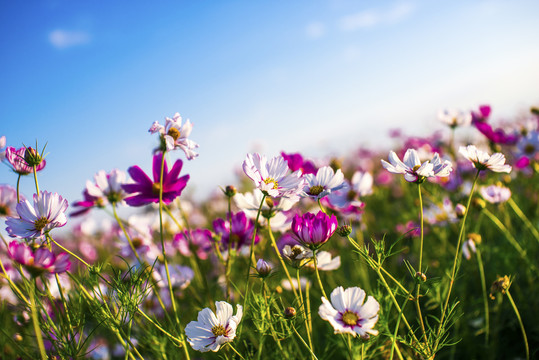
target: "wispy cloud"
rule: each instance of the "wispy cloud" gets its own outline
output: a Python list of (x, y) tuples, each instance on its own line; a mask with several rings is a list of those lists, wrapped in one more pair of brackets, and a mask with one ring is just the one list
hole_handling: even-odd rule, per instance
[(400, 3), (394, 5), (390, 8), (383, 11), (379, 10), (367, 10), (357, 13), (345, 16), (341, 18), (339, 24), (342, 31), (354, 31), (363, 28), (371, 28), (383, 24), (390, 24), (400, 22), (412, 14), (415, 8), (413, 4), (409, 3)]
[(70, 47), (87, 44), (91, 41), (91, 37), (89, 33), (82, 31), (73, 31), (58, 29), (50, 32), (49, 35), (49, 42), (55, 47), (59, 49), (69, 48)]
[(307, 36), (314, 39), (322, 37), (326, 32), (326, 25), (321, 22), (312, 22), (306, 26), (305, 31)]

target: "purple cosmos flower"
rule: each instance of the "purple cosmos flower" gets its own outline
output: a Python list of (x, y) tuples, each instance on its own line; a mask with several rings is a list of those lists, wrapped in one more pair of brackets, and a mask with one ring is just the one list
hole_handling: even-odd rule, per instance
[(322, 304), (319, 308), (319, 314), (322, 319), (330, 322), (334, 329), (334, 334), (349, 334), (355, 337), (357, 335), (368, 338), (370, 333), (372, 335), (377, 335), (378, 331), (373, 328), (378, 320), (378, 314), (380, 307), (379, 303), (370, 295), (365, 302), (366, 292), (358, 287), (353, 287), (345, 289), (340, 286), (333, 290), (330, 296), (331, 302), (322, 296)]
[(317, 170), (316, 176), (313, 174), (308, 174), (304, 175), (305, 185), (300, 195), (303, 197), (309, 197), (318, 200), (344, 187), (345, 183), (344, 175), (339, 168), (336, 172), (329, 166), (325, 166)]
[(159, 124), (157, 121), (153, 123), (149, 130), (149, 132), (153, 134), (157, 132), (161, 134), (164, 145), (162, 150), (172, 150), (176, 148), (183, 150), (188, 160), (192, 160), (199, 155), (192, 150), (198, 148), (198, 144), (189, 139), (188, 138), (192, 130), (193, 125), (190, 122), (188, 118), (182, 126), (182, 119), (179, 113), (176, 113), (172, 119), (167, 117), (165, 119), (165, 126)]
[(28, 200), (24, 200), (17, 204), (16, 209), (19, 217), (10, 217), (6, 219), (7, 231), (11, 237), (28, 238), (40, 238), (54, 228), (63, 226), (68, 222), (65, 213), (69, 203), (57, 193), (52, 193), (45, 191), (41, 191), (39, 197), (35, 193), (33, 197), (33, 207)]
[[(135, 182), (134, 184), (126, 184), (122, 185), (122, 189), (127, 192), (130, 196), (124, 199), (127, 204), (131, 206), (141, 206), (152, 203), (159, 203), (160, 175), (163, 153), (158, 153), (153, 156), (153, 181), (149, 178), (139, 166), (132, 166), (127, 171)], [(164, 204), (169, 204), (181, 194), (189, 179), (189, 175), (179, 176), (183, 163), (179, 158), (174, 164), (173, 168), (169, 171), (165, 160), (163, 175), (163, 192), (162, 199)]]
[(57, 256), (49, 250), (45, 248), (39, 248), (33, 251), (26, 243), (20, 243), (16, 241), (12, 241), (8, 247), (8, 254), (11, 259), (20, 264), (35, 277), (45, 273), (61, 273), (69, 270), (71, 264), (67, 253), (62, 253)]
[[(8, 161), (12, 168), (15, 173), (22, 175), (27, 175), (33, 172), (33, 167), (28, 164), (25, 159), (25, 156), (27, 149), (26, 147), (22, 147), (16, 150), (14, 147), (7, 147), (5, 153), (6, 160)], [(36, 167), (36, 171), (40, 171), (44, 168), (46, 164), (46, 160), (43, 159)]]
[(312, 250), (318, 249), (320, 247), (330, 238), (337, 229), (338, 225), (335, 215), (331, 215), (331, 217), (320, 211), (315, 215), (308, 212), (302, 216), (296, 215), (292, 222), (292, 230), (298, 242)]
[(494, 143), (510, 145), (513, 145), (517, 142), (518, 138), (515, 134), (506, 134), (504, 130), (500, 128), (493, 130), (492, 126), (487, 122), (491, 112), (491, 107), (488, 105), (483, 105), (479, 107), (479, 112), (471, 112), (472, 118), (472, 124), (485, 136)]
[(293, 172), (300, 170), (302, 174), (316, 174), (317, 169), (313, 162), (304, 160), (301, 154), (297, 153), (292, 153), (286, 154), (285, 152), (281, 152), (281, 155), (288, 164), (289, 169)]
[(11, 216), (16, 212), (17, 200), (17, 193), (16, 189), (9, 185), (4, 185), (0, 185), (0, 217), (7, 217)]
[[(225, 249), (229, 249), (231, 247), (236, 250), (240, 249), (244, 246), (250, 246), (254, 228), (254, 222), (247, 218), (244, 212), (239, 212), (231, 216), (231, 221), (220, 219), (213, 220), (213, 226), (216, 233), (221, 235), (221, 243)], [(259, 243), (259, 238), (256, 234), (255, 243)]]
[(206, 229), (195, 229), (197, 230), (184, 231), (175, 235), (174, 240), (174, 247), (183, 255), (188, 257), (192, 255), (194, 251), (199, 259), (206, 260), (212, 249), (213, 240), (212, 237), (212, 233)]
[(257, 153), (247, 155), (246, 159), (243, 163), (243, 169), (246, 175), (254, 181), (256, 187), (261, 190), (267, 195), (274, 197), (288, 197), (293, 198), (297, 196), (303, 186), (303, 180), (300, 175), (299, 171), (290, 174), (290, 171), (287, 163), (282, 156), (275, 157), (268, 161), (266, 157)]
[(495, 172), (503, 172), (510, 173), (512, 169), (510, 165), (505, 164), (505, 156), (501, 153), (496, 153), (491, 156), (486, 152), (482, 151), (478, 149), (473, 145), (469, 145), (466, 147), (461, 146), (459, 149), (459, 153), (474, 164), (474, 167), (479, 170), (483, 170), (488, 169)]

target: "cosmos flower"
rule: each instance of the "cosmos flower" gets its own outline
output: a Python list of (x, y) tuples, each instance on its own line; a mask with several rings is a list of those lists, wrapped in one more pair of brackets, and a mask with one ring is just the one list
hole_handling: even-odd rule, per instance
[(316, 166), (310, 161), (305, 161), (300, 153), (291, 153), (287, 154), (284, 152), (280, 152), (285, 161), (287, 161), (289, 169), (294, 172), (300, 169), (302, 174), (315, 174), (317, 170)]
[[(228, 249), (231, 247), (236, 250), (240, 249), (244, 246), (250, 246), (254, 230), (255, 229), (254, 222), (247, 218), (244, 212), (239, 212), (231, 216), (231, 221), (220, 219), (220, 218), (213, 221), (213, 226), (216, 233), (221, 236), (221, 243), (224, 248)], [(255, 243), (259, 243), (259, 238), (257, 234), (255, 238)]]
[(535, 159), (539, 151), (539, 131), (529, 131), (527, 135), (520, 138), (516, 145), (517, 149), (516, 157), (525, 157), (529, 160), (530, 159)]
[(344, 175), (339, 168), (336, 172), (329, 166), (324, 166), (317, 171), (316, 175), (310, 174), (304, 175), (305, 183), (303, 190), (300, 195), (302, 197), (309, 197), (318, 200), (344, 187), (345, 183)]
[[(291, 282), (287, 279), (283, 279), (281, 282), (281, 287), (286, 290), (288, 291), (292, 291), (292, 287), (297, 290), (298, 288), (298, 280), (295, 278), (291, 278), (292, 282)], [(299, 288), (300, 286), (303, 292), (309, 284), (310, 287), (311, 283), (310, 280), (304, 277), (300, 277), (299, 282)]]
[(468, 260), (470, 260), (472, 255), (470, 254), (475, 253), (476, 253), (476, 245), (472, 238), (467, 240), (462, 243), (462, 253), (464, 257)]
[(369, 334), (373, 335), (377, 335), (378, 331), (373, 328), (378, 320), (378, 314), (380, 306), (378, 302), (370, 295), (365, 303), (365, 291), (358, 287), (347, 288), (346, 290), (341, 287), (336, 287), (331, 294), (331, 303), (324, 297), (322, 297), (322, 304), (319, 308), (319, 314), (322, 319), (330, 322), (334, 329), (334, 334), (349, 334), (353, 336), (369, 337)]
[(454, 109), (445, 109), (439, 111), (438, 116), (439, 120), (443, 123), (447, 125), (452, 128), (455, 128), (459, 126), (466, 126), (470, 125), (472, 121), (472, 117), (471, 113), (458, 110)]
[(212, 351), (217, 352), (224, 343), (232, 342), (236, 335), (236, 330), (238, 325), (242, 318), (242, 314), (243, 309), (241, 305), (237, 305), (237, 310), (236, 315), (233, 315), (233, 306), (224, 301), (218, 301), (215, 303), (216, 309), (215, 313), (209, 308), (205, 308), (198, 313), (197, 321), (193, 321), (188, 324), (185, 329), (187, 340), (194, 350), (205, 352)]
[(497, 204), (499, 203), (506, 202), (511, 196), (511, 190), (505, 187), (496, 185), (491, 185), (489, 186), (480, 188), (480, 193), (483, 198), (487, 201), (493, 204)]
[(433, 177), (448, 177), (452, 169), (452, 164), (448, 160), (442, 161), (438, 153), (435, 153), (433, 159), (430, 161), (426, 161), (422, 164), (416, 150), (414, 149), (408, 149), (405, 154), (402, 162), (398, 157), (394, 151), (390, 151), (388, 159), (389, 159), (389, 163), (382, 159), (382, 165), (388, 172), (399, 174), (404, 174), (405, 181), (416, 183), (422, 183), (426, 178)]
[(495, 153), (491, 156), (486, 152), (482, 151), (478, 149), (473, 145), (469, 145), (465, 147), (461, 146), (459, 149), (459, 153), (467, 159), (472, 162), (475, 168), (481, 171), (482, 170), (488, 169), (495, 172), (501, 172), (510, 173), (512, 169), (510, 165), (505, 164), (505, 156), (501, 153)]
[(304, 246), (310, 248), (311, 250), (315, 250), (322, 246), (334, 233), (338, 227), (337, 218), (333, 215), (329, 216), (320, 210), (316, 215), (308, 212), (302, 216), (296, 215), (295, 216), (292, 222), (292, 230), (298, 242)]
[(7, 217), (12, 216), (16, 213), (17, 199), (17, 193), (16, 189), (11, 186), (3, 183), (0, 187), (0, 217)]
[(188, 257), (192, 255), (194, 251), (199, 259), (203, 260), (207, 259), (212, 250), (213, 239), (210, 231), (206, 229), (197, 229), (193, 230), (188, 230), (178, 233), (174, 236), (174, 247), (183, 255)]
[(288, 197), (292, 198), (297, 197), (303, 185), (303, 180), (300, 175), (299, 170), (291, 174), (286, 161), (282, 156), (275, 157), (268, 161), (266, 157), (257, 153), (248, 154), (242, 166), (245, 173), (254, 182), (255, 186), (268, 196), (277, 197)]
[(71, 264), (67, 253), (63, 253), (56, 255), (49, 250), (42, 247), (34, 250), (25, 243), (20, 243), (17, 241), (12, 241), (8, 247), (8, 255), (11, 259), (20, 264), (32, 275), (36, 277), (44, 273), (48, 273), (52, 274), (57, 273), (61, 273), (69, 270)]
[[(185, 289), (191, 282), (194, 276), (194, 271), (190, 267), (174, 264), (168, 265), (169, 269), (170, 280), (172, 288)], [(168, 283), (166, 271), (166, 268), (164, 264), (158, 264), (154, 267), (154, 271), (152, 273), (158, 287), (163, 288), (168, 288)]]
[[(8, 162), (11, 166), (14, 172), (20, 175), (27, 175), (33, 172), (33, 167), (28, 164), (25, 159), (25, 156), (27, 149), (26, 147), (22, 147), (16, 150), (14, 147), (7, 147), (5, 151), (5, 157)], [(46, 160), (42, 159), (40, 163), (36, 167), (36, 171), (42, 170), (46, 165)]]
[(271, 226), (273, 231), (282, 231), (289, 227), (290, 220), (286, 213), (289, 210), (299, 201), (299, 197), (290, 198), (284, 197), (276, 199), (266, 197), (265, 201), (263, 203), (262, 201), (264, 194), (260, 189), (254, 189), (253, 192), (243, 194), (239, 193), (236, 194), (233, 199), (237, 207), (247, 215), (250, 219), (255, 220), (257, 216), (260, 205), (262, 202), (261, 215), (259, 222), (263, 225), (267, 225), (267, 218), (271, 218)]
[(6, 230), (11, 237), (27, 238), (40, 238), (54, 228), (63, 226), (68, 222), (65, 213), (69, 203), (57, 193), (52, 193), (45, 191), (41, 191), (39, 197), (34, 193), (33, 200), (33, 207), (28, 200), (23, 200), (16, 206), (16, 210), (19, 217), (9, 217), (6, 221), (7, 226)]
[(345, 185), (341, 189), (331, 193), (328, 197), (330, 204), (340, 210), (344, 210), (346, 212), (353, 212), (360, 213), (364, 206), (364, 203), (359, 199), (361, 197), (372, 194), (373, 178), (371, 174), (367, 172), (356, 171), (352, 177), (350, 184), (345, 180)]
[(256, 270), (258, 274), (261, 278), (264, 278), (271, 274), (272, 270), (272, 266), (263, 259), (258, 259), (256, 266)]
[[(131, 206), (141, 206), (152, 203), (159, 203), (160, 177), (161, 166), (163, 153), (158, 152), (153, 157), (153, 181), (149, 178), (139, 166), (133, 166), (128, 169), (128, 173), (135, 182), (134, 184), (125, 184), (121, 187), (129, 196), (124, 199), (127, 204)], [(162, 196), (163, 203), (167, 205), (180, 196), (189, 179), (189, 175), (179, 176), (183, 163), (179, 158), (169, 172), (167, 162), (164, 163), (163, 179), (162, 183), (163, 187)]]
[(193, 126), (188, 118), (182, 126), (182, 119), (179, 113), (176, 113), (172, 119), (167, 117), (165, 119), (165, 126), (161, 125), (157, 121), (153, 123), (149, 130), (150, 133), (160, 133), (164, 145), (162, 150), (170, 151), (176, 148), (183, 150), (188, 160), (191, 160), (200, 155), (192, 150), (198, 148), (198, 144), (189, 139), (188, 138), (192, 130)]
[[(338, 269), (341, 264), (341, 260), (339, 255), (332, 259), (331, 253), (326, 251), (320, 251), (316, 253), (317, 266), (318, 270), (325, 271), (329, 271)], [(310, 268), (314, 269), (314, 261), (309, 261), (306, 265)]]
[(287, 244), (283, 247), (282, 251), (282, 255), (285, 260), (292, 266), (299, 269), (309, 262), (309, 261), (313, 256), (313, 252), (310, 250), (298, 244), (292, 245)]

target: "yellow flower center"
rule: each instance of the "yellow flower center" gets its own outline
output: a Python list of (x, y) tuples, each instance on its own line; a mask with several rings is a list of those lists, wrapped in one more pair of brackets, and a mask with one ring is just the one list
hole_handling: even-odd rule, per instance
[(179, 130), (173, 127), (171, 128), (170, 128), (167, 134), (168, 135), (172, 137), (175, 141), (179, 138), (181, 134)]
[(143, 240), (139, 237), (135, 237), (133, 238), (132, 239), (132, 243), (135, 248), (138, 248), (142, 246), (143, 244)]
[(415, 172), (416, 171), (422, 166), (420, 165), (415, 165), (412, 170)]
[(314, 185), (316, 186), (312, 186), (309, 190), (309, 195), (314, 195), (314, 196), (318, 195), (324, 191), (324, 187), (320, 185)]
[(217, 336), (222, 336), (226, 334), (226, 329), (221, 325), (215, 325), (211, 330), (214, 335)]
[(278, 183), (275, 179), (271, 178), (268, 178), (264, 179), (264, 181), (265, 184), (269, 184), (273, 183), (273, 185), (272, 189), (278, 189)]
[(157, 195), (159, 194), (161, 187), (159, 182), (156, 182), (152, 184), (152, 192)]
[(342, 316), (342, 321), (346, 324), (352, 326), (356, 326), (359, 319), (359, 316), (355, 313), (351, 311), (347, 310)]
[(34, 226), (37, 231), (41, 231), (49, 222), (47, 218), (45, 217), (41, 217), (34, 222)]
[(0, 205), (0, 216), (7, 216), (11, 215), (9, 207), (2, 205)]

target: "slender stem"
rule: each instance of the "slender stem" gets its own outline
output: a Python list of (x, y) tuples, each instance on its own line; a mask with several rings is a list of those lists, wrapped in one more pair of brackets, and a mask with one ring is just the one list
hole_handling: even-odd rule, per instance
[(399, 314), (395, 328), (392, 341), (392, 346), (390, 356), (390, 360), (394, 360), (393, 359), (395, 349), (400, 356), (401, 359), (403, 355), (400, 355), (400, 351), (399, 350), (397, 346), (396, 348), (397, 337), (398, 329), (399, 331), (400, 321), (402, 316), (406, 305), (410, 299), (410, 293), (409, 291), (403, 303), (402, 308), (399, 312)]
[(17, 199), (17, 203), (21, 202), (20, 201), (20, 180), (22, 175), (20, 174), (18, 174), (17, 182), (16, 187)]
[(42, 360), (47, 360), (47, 357), (44, 345), (42, 334), (40, 327), (37, 308), (35, 298), (36, 284), (34, 280), (34, 285), (30, 291), (30, 297), (32, 320), (33, 325), (40, 354)]
[(525, 347), (526, 355), (526, 360), (529, 360), (530, 358), (528, 342), (525, 330), (520, 314), (516, 305), (510, 293), (509, 289), (507, 289), (506, 292), (508, 298), (512, 306), (519, 323), (523, 337)]
[(171, 300), (172, 305), (172, 309), (176, 323), (178, 327), (178, 331), (186, 359), (190, 359), (188, 348), (182, 331), (182, 328), (177, 311), (176, 301), (172, 287), (165, 245), (164, 240), (163, 213), (163, 180), (165, 163), (165, 159), (166, 151), (162, 151), (162, 155), (159, 182), (159, 210), (160, 232), (160, 240), (162, 249), (163, 259), (164, 264), (167, 278), (169, 292)]
[(446, 312), (448, 307), (452, 289), (455, 279), (457, 272), (457, 267), (459, 256), (460, 246), (464, 233), (466, 221), (470, 206), (480, 172), (480, 170), (477, 170), (466, 206), (466, 210), (462, 222), (458, 238), (452, 269), (449, 286), (444, 306), (441, 315), (435, 343), (434, 348), (436, 349), (441, 339), (440, 335), (443, 328), (443, 321), (444, 321)]
[(301, 341), (304, 346), (308, 349), (312, 356), (315, 360), (318, 360), (315, 354), (311, 350), (307, 344), (295, 328), (293, 324), (291, 324), (291, 326), (295, 333)]
[(30, 302), (28, 300), (21, 291), (11, 279), (6, 270), (0, 257), (0, 268), (1, 268), (4, 275), (9, 284), (11, 289), (15, 291), (20, 298), (26, 303), (26, 305), (30, 306)]
[(486, 282), (485, 278), (484, 269), (481, 253), (479, 246), (476, 250), (478, 267), (480, 275), (483, 299), (485, 316), (485, 346), (488, 346), (489, 340), (490, 327), (489, 322), (490, 324), (489, 317), (489, 309), (487, 293)]
[[(314, 350), (312, 342), (310, 329), (309, 324), (310, 315), (307, 311), (305, 303), (303, 297), (301, 287), (299, 287), (300, 303), (303, 309), (303, 311), (305, 318), (305, 324), (309, 345), (310, 349), (313, 354)], [(296, 268), (296, 275), (297, 283), (300, 284), (300, 270)]]
[(128, 242), (131, 249), (135, 255), (135, 256), (140, 264), (144, 263), (143, 262), (140, 257), (132, 241), (131, 237), (128, 233), (124, 226), (122, 221), (119, 217), (117, 213), (116, 207), (116, 203), (112, 203), (113, 214), (118, 224), (122, 230)]
[(536, 227), (532, 224), (528, 218), (519, 207), (512, 198), (509, 198), (508, 202), (510, 206), (513, 210), (520, 218), (524, 223), (529, 230), (533, 234), (537, 241), (539, 241), (539, 232)]
[(228, 345), (233, 351), (238, 356), (242, 359), (245, 360), (243, 356), (230, 344), (232, 343), (227, 343)]
[[(315, 270), (316, 277), (320, 288), (322, 293), (325, 298), (329, 300), (329, 299), (326, 294), (320, 277), (318, 268), (317, 263), (317, 258), (316, 254), (317, 250), (313, 250), (313, 258)], [(299, 285), (298, 283), (298, 287), (300, 287)]]
[[(423, 253), (424, 237), (424, 221), (423, 206), (421, 190), (421, 185), (417, 184), (419, 202), (420, 212), (420, 246), (419, 265), (418, 270), (421, 274), (423, 273), (422, 266)], [(426, 331), (424, 321), (422, 315), (421, 307), (419, 302), (420, 294), (420, 285), (422, 280), (420, 278), (417, 283), (415, 299), (414, 299), (417, 315), (419, 319), (426, 347), (430, 347), (428, 345)]]
[(34, 180), (36, 188), (36, 192), (38, 199), (40, 195), (38, 180), (37, 177), (37, 170), (35, 164), (33, 167), (33, 172)]

